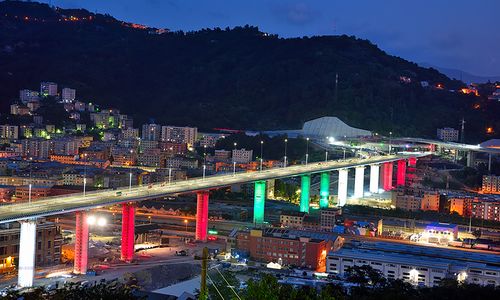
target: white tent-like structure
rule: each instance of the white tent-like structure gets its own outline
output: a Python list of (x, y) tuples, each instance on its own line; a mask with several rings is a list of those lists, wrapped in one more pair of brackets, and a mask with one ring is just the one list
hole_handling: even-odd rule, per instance
[(351, 127), (336, 117), (329, 117), (327, 116), (305, 122), (302, 129), (302, 134), (306, 136), (326, 138), (327, 137), (354, 137), (371, 136), (372, 134), (370, 131)]

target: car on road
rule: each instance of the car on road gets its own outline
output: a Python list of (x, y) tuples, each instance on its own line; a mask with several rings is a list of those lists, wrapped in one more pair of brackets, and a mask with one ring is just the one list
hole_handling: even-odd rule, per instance
[(176, 256), (187, 256), (187, 251), (185, 250), (179, 250), (181, 251), (176, 251)]

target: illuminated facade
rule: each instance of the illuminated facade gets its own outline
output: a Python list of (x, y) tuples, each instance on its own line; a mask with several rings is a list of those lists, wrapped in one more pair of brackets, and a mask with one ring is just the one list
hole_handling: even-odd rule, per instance
[(461, 250), (409, 245), (387, 242), (365, 242), (358, 244), (346, 244), (342, 249), (328, 254), (327, 261), (327, 272), (332, 274), (345, 275), (348, 269), (353, 266), (363, 266), (367, 265), (379, 271), (388, 279), (401, 279), (414, 285), (426, 286), (430, 287), (439, 285), (443, 278), (453, 278), (470, 283), (485, 285), (500, 285), (500, 270), (497, 254), (490, 254), (467, 252)]
[(284, 229), (270, 228), (263, 230), (258, 230), (242, 231), (238, 233), (236, 243), (239, 250), (247, 251), (252, 259), (268, 263), (270, 262), (299, 267), (303, 267), (320, 272), (326, 272), (326, 257), (328, 252), (337, 249), (341, 246), (342, 240), (343, 239), (332, 233), (317, 233), (299, 230), (292, 230)]

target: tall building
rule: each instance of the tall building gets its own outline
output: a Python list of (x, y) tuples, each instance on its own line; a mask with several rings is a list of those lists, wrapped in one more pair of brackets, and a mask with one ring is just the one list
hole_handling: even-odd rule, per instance
[(184, 143), (190, 145), (188, 146), (193, 146), (196, 140), (197, 132), (197, 127), (187, 127), (165, 126), (161, 126), (161, 140), (164, 141), (179, 143)]
[[(59, 264), (61, 259), (62, 236), (60, 232), (60, 228), (53, 222), (39, 221), (37, 224), (37, 231), (35, 251), (35, 266), (39, 267)], [(5, 224), (0, 224), (0, 273), (12, 272), (15, 268), (19, 255), (20, 231), (20, 224), (16, 222)]]
[(0, 138), (3, 139), (18, 139), (19, 135), (19, 128), (18, 126), (6, 125), (0, 125)]
[(453, 129), (455, 128), (444, 127), (446, 128), (441, 128), (437, 129), (437, 137), (439, 140), (455, 142), (459, 140), (459, 130)]
[(67, 103), (73, 102), (76, 98), (76, 90), (74, 89), (68, 88), (64, 88), (62, 89), (61, 98), (62, 102)]
[(247, 150), (244, 148), (240, 149), (233, 149), (232, 152), (232, 157), (234, 162), (239, 163), (248, 163), (251, 161), (252, 161), (253, 154), (253, 150)]
[(39, 99), (39, 94), (38, 92), (27, 89), (22, 89), (24, 90), (20, 90), (19, 94), (19, 98), (22, 103), (25, 104), (29, 102), (36, 101), (40, 100)]
[(135, 128), (127, 128), (123, 130), (122, 131), (123, 139), (127, 139), (125, 140), (132, 139), (137, 139), (139, 136), (139, 129)]
[(144, 124), (142, 127), (142, 134), (141, 136), (142, 140), (153, 141), (159, 141), (161, 136), (162, 131), (162, 127), (160, 125), (154, 124)]
[(482, 181), (482, 192), (488, 194), (500, 194), (500, 176), (492, 175), (484, 175)]
[(57, 96), (57, 84), (53, 82), (41, 82), (40, 87), (40, 94), (42, 97), (53, 96)]

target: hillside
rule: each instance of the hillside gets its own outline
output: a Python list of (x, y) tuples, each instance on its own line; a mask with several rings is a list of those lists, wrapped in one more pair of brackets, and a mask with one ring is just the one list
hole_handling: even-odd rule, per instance
[[(134, 115), (137, 125), (152, 118), (161, 123), (198, 126), (203, 129), (222, 127), (253, 129), (299, 128), (305, 120), (326, 115), (338, 116), (351, 125), (381, 132), (393, 131), (400, 135), (419, 135), (434, 136), (437, 127), (448, 126), (456, 127), (461, 117), (466, 117), (469, 137), (480, 140), (485, 137), (470, 134), (480, 132), (497, 118), (490, 104), (482, 103), (480, 110), (472, 110), (472, 105), (481, 100), (474, 97), (448, 92), (464, 86), (461, 82), (451, 80), (434, 69), (426, 69), (400, 58), (389, 55), (368, 41), (346, 36), (325, 36), (286, 39), (260, 32), (256, 27), (247, 26), (230, 29), (208, 29), (195, 32), (170, 32), (158, 34), (152, 29), (120, 21), (109, 16), (90, 13), (85, 10), (54, 9), (44, 4), (6, 1), (0, 3), (0, 95), (2, 111), (6, 111), (9, 103), (18, 96), (18, 90), (24, 88), (37, 89), (39, 81), (46, 80), (77, 89), (77, 98), (117, 108)], [(428, 81), (431, 87), (439, 83), (446, 89), (422, 88), (420, 81)], [(409, 78), (411, 83), (401, 83), (400, 75)], [(336, 73), (339, 78), (338, 93), (335, 88)]]

